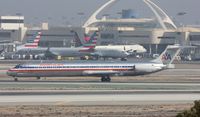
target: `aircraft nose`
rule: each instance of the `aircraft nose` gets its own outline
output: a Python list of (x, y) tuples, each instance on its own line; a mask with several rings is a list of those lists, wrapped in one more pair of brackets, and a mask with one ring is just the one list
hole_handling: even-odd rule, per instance
[(146, 53), (148, 51), (144, 48), (143, 47), (143, 52)]
[(16, 76), (16, 72), (14, 72), (10, 70), (8, 70), (7, 73), (8, 76)]

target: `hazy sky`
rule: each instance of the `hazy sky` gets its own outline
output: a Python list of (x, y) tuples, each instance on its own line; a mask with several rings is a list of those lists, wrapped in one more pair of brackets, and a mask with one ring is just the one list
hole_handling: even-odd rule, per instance
[[(79, 25), (85, 21), (94, 11), (108, 0), (0, 0), (0, 15), (14, 15), (17, 13), (19, 13), (25, 16), (25, 22), (29, 24), (33, 24), (35, 25), (45, 21), (47, 21), (52, 25), (65, 25), (70, 24), (75, 25)], [(200, 0), (151, 0), (153, 1), (158, 5), (171, 17), (178, 23), (189, 24), (200, 24)], [(142, 0), (119, 0), (118, 2), (111, 7), (103, 11), (98, 17), (100, 17), (104, 14), (110, 14), (110, 17), (114, 17), (115, 18), (120, 16), (116, 13), (119, 12), (123, 9), (134, 9), (138, 17), (152, 17), (154, 16), (148, 7), (144, 4)], [(183, 16), (177, 16), (178, 11), (179, 12), (184, 12), (188, 13)], [(79, 12), (84, 13), (84, 15), (78, 15)]]

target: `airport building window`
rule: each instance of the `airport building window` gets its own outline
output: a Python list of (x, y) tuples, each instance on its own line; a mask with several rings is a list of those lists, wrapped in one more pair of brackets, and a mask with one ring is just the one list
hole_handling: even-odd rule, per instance
[(115, 42), (108, 42), (102, 41), (100, 45), (108, 45), (113, 43)]
[(54, 37), (73, 37), (73, 35), (69, 35), (57, 34), (44, 34), (41, 36)]
[(8, 19), (0, 19), (0, 23), (24, 23), (24, 20), (20, 20)]
[(63, 41), (40, 41), (39, 44), (40, 47), (63, 47)]
[(10, 38), (11, 37), (11, 33), (9, 32), (0, 32), (0, 37), (6, 38)]
[(149, 38), (149, 36), (147, 35), (119, 35), (120, 38)]
[(101, 34), (101, 39), (114, 39), (114, 34)]
[(166, 36), (161, 36), (163, 37), (158, 37), (158, 39), (176, 39), (176, 37)]
[[(59, 34), (44, 34), (40, 35), (42, 36), (45, 37), (43, 36), (50, 37), (73, 37), (73, 35)], [(35, 35), (33, 34), (26, 34), (27, 37), (33, 37)]]
[(200, 41), (200, 35), (190, 35), (189, 37), (190, 41)]

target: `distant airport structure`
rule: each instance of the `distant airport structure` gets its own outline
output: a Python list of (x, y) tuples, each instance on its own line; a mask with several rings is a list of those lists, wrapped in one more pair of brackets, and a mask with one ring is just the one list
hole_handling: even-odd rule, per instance
[[(32, 27), (28, 27), (24, 22), (24, 16), (21, 15), (17, 16), (0, 16), (0, 42), (11, 42), (15, 44), (15, 42), (20, 42), (25, 43), (27, 39), (28, 39), (34, 35), (36, 31), (41, 30), (42, 34), (41, 39), (39, 46), (46, 47), (69, 47), (74, 45), (73, 36), (70, 30), (75, 30), (79, 35), (82, 40), (86, 32), (90, 34), (95, 31), (99, 31), (99, 35), (97, 45), (113, 45), (140, 44), (144, 46), (149, 54), (159, 54), (165, 49), (167, 45), (177, 44), (188, 45), (194, 45), (198, 47), (192, 52), (200, 56), (200, 28), (193, 26), (185, 26), (177, 27), (171, 18), (157, 5), (150, 0), (143, 0), (146, 5), (154, 14), (154, 18), (135, 18), (135, 13), (130, 9), (123, 9), (121, 18), (115, 19), (109, 19), (105, 17), (97, 19), (97, 15), (117, 1), (118, 0), (110, 0), (104, 4), (93, 13), (84, 24), (82, 27), (64, 26), (66, 27), (49, 27), (48, 23), (43, 23), (41, 27), (36, 28)], [(9, 47), (7, 51), (14, 51), (15, 46)], [(85, 39), (81, 41), (84, 43)]]
[(136, 15), (134, 10), (132, 9), (123, 9), (121, 13), (121, 18), (124, 19), (132, 18), (136, 18)]
[[(181, 27), (177, 27), (171, 18), (157, 5), (151, 1), (149, 0), (143, 0), (144, 2), (154, 14), (156, 16), (153, 18), (138, 18), (106, 19), (108, 18), (104, 17), (101, 19), (96, 19), (97, 15), (112, 4), (116, 2), (118, 0), (110, 0), (101, 7), (95, 11), (85, 23), (83, 26), (85, 28), (86, 32), (89, 32), (95, 30), (99, 30), (100, 34), (100, 39), (99, 44), (101, 45), (116, 44), (130, 44), (137, 43), (143, 45), (147, 49), (150, 54), (162, 52), (167, 45), (177, 44), (188, 45), (197, 45), (197, 43), (200, 43), (199, 38), (200, 40), (200, 30), (199, 28), (183, 26)], [(199, 53), (199, 49), (196, 49), (196, 52)]]
[(15, 29), (24, 28), (24, 16), (1, 16), (0, 19), (1, 23), (0, 21), (0, 25), (1, 29), (10, 30)]

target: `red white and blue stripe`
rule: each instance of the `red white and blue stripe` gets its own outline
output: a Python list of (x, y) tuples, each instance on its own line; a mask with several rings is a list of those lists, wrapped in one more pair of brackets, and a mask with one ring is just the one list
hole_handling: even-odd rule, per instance
[(30, 48), (37, 48), (39, 44), (39, 42), (41, 38), (41, 33), (42, 35), (41, 31), (38, 31), (33, 37), (33, 38), (28, 39), (26, 45), (25, 43), (25, 47)]

